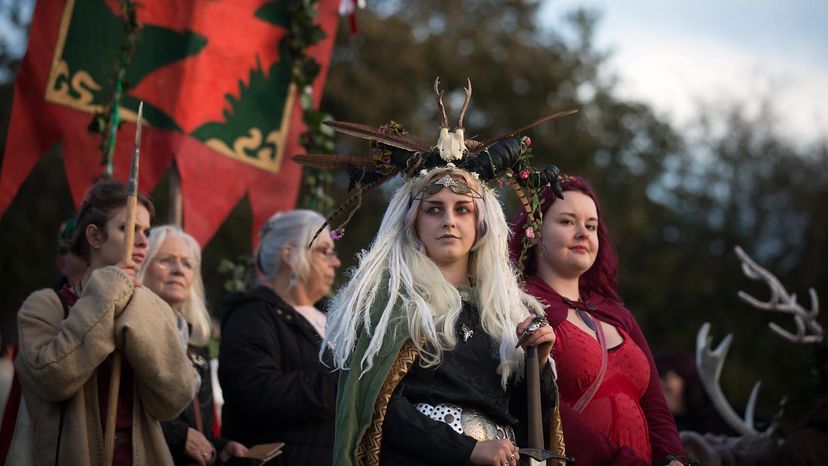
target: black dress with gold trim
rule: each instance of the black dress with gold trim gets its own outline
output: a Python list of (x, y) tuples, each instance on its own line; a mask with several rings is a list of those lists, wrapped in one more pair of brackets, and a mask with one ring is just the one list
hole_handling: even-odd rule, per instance
[[(392, 394), (388, 403), (383, 426), (380, 459), (381, 465), (447, 465), (466, 464), (478, 439), (507, 438), (525, 446), (527, 435), (525, 423), (527, 412), (525, 378), (512, 376), (504, 389), (497, 367), (500, 363), (499, 346), (483, 329), (477, 308), (465, 302), (455, 325), (457, 344), (453, 349), (444, 352), (441, 363), (435, 367), (423, 367), (418, 362), (412, 365)], [(552, 369), (546, 363), (541, 374), (544, 425), (548, 426), (554, 404), (554, 384)], [(488, 435), (475, 426), (481, 422), (493, 427)]]

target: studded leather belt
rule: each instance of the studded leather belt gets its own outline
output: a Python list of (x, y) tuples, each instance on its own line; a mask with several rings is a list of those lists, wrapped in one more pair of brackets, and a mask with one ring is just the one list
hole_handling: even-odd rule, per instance
[(444, 403), (433, 405), (426, 403), (419, 403), (414, 406), (422, 413), (431, 419), (446, 423), (458, 433), (467, 435), (480, 441), (499, 439), (507, 439), (515, 443), (515, 436), (513, 428), (507, 425), (499, 425), (475, 409), (465, 408), (452, 404)]

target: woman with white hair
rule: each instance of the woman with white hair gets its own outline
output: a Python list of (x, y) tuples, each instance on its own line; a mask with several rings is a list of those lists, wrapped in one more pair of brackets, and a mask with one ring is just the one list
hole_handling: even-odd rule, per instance
[(523, 347), (538, 347), (545, 420), (550, 418), (555, 399), (552, 370), (547, 360), (555, 335), (548, 326), (539, 326), (527, 340), (518, 342), (520, 336), (544, 310), (536, 300), (521, 291), (510, 264), (507, 249), (508, 228), (499, 201), (477, 173), (457, 168), (452, 164), (442, 164), (408, 178), (392, 198), (373, 244), (363, 253), (349, 283), (337, 295), (332, 306), (327, 342), (333, 347), (336, 367), (342, 369), (337, 404), (337, 430), (334, 454), (337, 464), (431, 465), (478, 464), (515, 466), (521, 456), (515, 444), (527, 446), (526, 418), (527, 414)]
[(327, 231), (308, 248), (315, 231), (324, 220), (318, 213), (306, 209), (274, 214), (259, 232), (260, 244), (255, 256), (256, 267), (259, 274), (259, 286), (246, 293), (231, 296), (223, 302), (219, 374), (225, 401), (223, 412), (223, 433), (248, 445), (285, 441), (283, 453), (268, 465), (331, 465), (334, 428), (334, 411), (338, 376), (320, 361), (320, 350), (324, 360), (330, 361), (329, 349), (321, 347), (326, 333), (326, 316), (319, 303), (330, 291), (337, 268), (341, 265), (332, 241)]
[(208, 353), (206, 347), (211, 335), (211, 322), (204, 298), (204, 288), (201, 273), (201, 248), (194, 238), (175, 226), (166, 225), (150, 229), (147, 256), (138, 275), (145, 286), (167, 302), (177, 318), (180, 340), (200, 377), (201, 385), (193, 401), (176, 419), (161, 423), (164, 436), (176, 465), (195, 464), (202, 466), (227, 462), (230, 458), (244, 455), (247, 449), (240, 443), (212, 436), (214, 404)]

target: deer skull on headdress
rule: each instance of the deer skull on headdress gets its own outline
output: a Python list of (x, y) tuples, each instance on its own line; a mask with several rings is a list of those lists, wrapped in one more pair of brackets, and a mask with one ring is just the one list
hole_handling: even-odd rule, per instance
[(439, 77), (436, 77), (434, 85), (434, 89), (438, 102), (438, 106), (442, 115), (442, 124), (440, 128), (439, 138), (435, 147), (442, 159), (447, 162), (451, 162), (462, 159), (468, 152), (464, 139), (463, 119), (469, 104), (472, 91), (470, 79), (467, 78), (467, 86), (464, 90), (466, 96), (460, 114), (457, 128), (453, 131), (449, 128), (448, 120), (443, 102), (443, 97), (444, 91), (439, 91)]

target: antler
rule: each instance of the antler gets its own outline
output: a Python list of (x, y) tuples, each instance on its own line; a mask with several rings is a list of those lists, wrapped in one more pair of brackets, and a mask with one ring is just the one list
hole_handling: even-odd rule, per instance
[(471, 99), (472, 89), (471, 83), (469, 78), (467, 76), (467, 85), (464, 89), (466, 95), (463, 106), (460, 113), (458, 124), (458, 128), (463, 128), (463, 120)]
[(712, 337), (708, 335), (712, 324), (708, 322), (704, 322), (697, 335), (696, 348), (696, 364), (701, 381), (716, 409), (725, 421), (737, 432), (741, 435), (754, 435), (769, 436), (773, 431), (773, 426), (761, 432), (756, 430), (754, 426), (754, 412), (759, 389), (762, 382), (758, 381), (752, 388), (746, 408), (744, 419), (740, 418), (727, 400), (719, 384), (720, 375), (731, 343), (733, 335), (729, 334), (725, 337), (716, 349), (711, 351)]
[(765, 281), (771, 289), (771, 298), (766, 302), (759, 301), (742, 290), (738, 292), (738, 296), (747, 303), (756, 308), (768, 311), (792, 314), (797, 328), (796, 335), (772, 322), (768, 324), (772, 331), (783, 338), (794, 343), (808, 344), (822, 342), (824, 337), (824, 331), (822, 327), (816, 320), (819, 310), (818, 297), (813, 287), (809, 289), (811, 300), (811, 310), (806, 310), (798, 303), (796, 294), (789, 294), (776, 277), (753, 261), (740, 247), (736, 246), (735, 251), (742, 263), (742, 269), (745, 275), (751, 279)]
[(447, 128), (449, 127), (446, 113), (443, 101), (443, 93), (439, 89), (439, 77), (436, 77), (434, 85), (434, 90), (437, 96), (438, 104), (438, 108), (440, 109), (442, 116), (442, 123), (441, 128)]
[[(736, 246), (735, 251), (742, 263), (742, 269), (746, 276), (752, 279), (765, 281), (771, 289), (771, 298), (766, 302), (759, 301), (742, 290), (737, 293), (742, 300), (756, 308), (774, 312), (788, 313), (793, 315), (797, 328), (797, 333), (793, 334), (774, 323), (768, 323), (771, 330), (792, 343), (821, 343), (824, 337), (824, 329), (815, 321), (818, 314), (818, 298), (814, 289), (810, 287), (811, 310), (806, 310), (797, 302), (796, 294), (789, 294), (776, 277), (751, 259), (740, 246)], [(697, 334), (696, 364), (703, 385), (718, 411), (729, 425), (742, 435), (757, 435), (768, 436), (773, 430), (772, 426), (763, 432), (757, 431), (753, 425), (753, 414), (761, 382), (757, 382), (751, 391), (746, 409), (744, 421), (739, 417), (727, 401), (719, 385), (721, 371), (732, 340), (732, 334), (728, 334), (715, 350), (711, 351), (710, 323), (704, 323)]]

